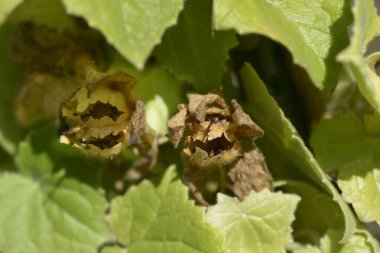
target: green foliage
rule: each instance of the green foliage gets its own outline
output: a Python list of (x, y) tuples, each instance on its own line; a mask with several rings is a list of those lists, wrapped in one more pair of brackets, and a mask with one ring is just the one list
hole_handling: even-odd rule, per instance
[(379, 58), (378, 54), (375, 53), (367, 57), (364, 56), (369, 42), (371, 42), (378, 32), (380, 24), (380, 19), (377, 15), (374, 1), (370, 0), (365, 0), (361, 1), (356, 1), (352, 11), (354, 15), (354, 20), (353, 35), (349, 47), (339, 54), (338, 60), (344, 63), (351, 72), (354, 77), (361, 92), (370, 104), (380, 113), (380, 92), (379, 90), (380, 80), (374, 69), (376, 62)]
[(293, 56), (295, 61), (305, 68), (316, 86), (329, 89), (335, 87), (341, 67), (335, 60), (336, 54), (347, 45), (348, 39), (345, 30), (350, 20), (350, 16), (348, 2), (343, 0), (333, 1), (315, 0), (317, 1), (301, 0), (279, 1), (258, 0), (253, 3), (249, 0), (236, 1), (232, 0), (216, 0), (214, 3), (214, 22), (216, 29), (222, 30), (229, 29), (234, 29), (240, 34), (257, 33), (268, 37), (281, 43), (289, 49)]
[[(380, 209), (371, 207), (380, 205), (380, 172), (379, 168), (380, 164), (380, 140), (379, 136), (380, 132), (380, 116), (376, 114), (374, 115), (367, 115), (362, 122), (353, 115), (344, 115), (322, 122), (315, 132), (312, 139), (312, 143), (318, 159), (327, 171), (338, 170), (338, 184), (343, 192), (342, 196), (348, 202), (352, 204), (360, 219), (365, 222), (375, 221), (380, 223)], [(354, 144), (351, 140), (355, 140)]]
[(238, 200), (222, 194), (218, 195), (218, 200), (216, 205), (208, 208), (207, 213), (207, 220), (216, 227), (223, 231), (225, 238), (225, 242), (227, 249), (231, 252), (272, 252), (284, 252), (286, 244), (292, 242), (291, 232), (292, 232), (290, 225), (294, 219), (294, 212), (300, 199), (297, 195), (284, 194), (280, 192), (276, 193), (272, 193), (267, 190), (260, 192), (253, 192), (241, 202)]
[(348, 240), (354, 232), (355, 223), (353, 215), (348, 207), (323, 173), (320, 167), (297, 133), (295, 129), (278, 106), (275, 101), (269, 94), (265, 86), (259, 78), (254, 70), (249, 66), (245, 66), (240, 73), (245, 93), (247, 94), (246, 109), (265, 132), (264, 138), (258, 142), (263, 151), (269, 165), (273, 172), (284, 179), (297, 179), (308, 180), (322, 188), (326, 192), (331, 195), (333, 200), (339, 204), (344, 219), (345, 229), (343, 240)]
[(1, 1), (0, 4), (0, 25), (2, 25), (9, 15), (23, 0), (13, 0), (11, 1)]
[(289, 180), (283, 187), (288, 192), (296, 192), (301, 198), (301, 200), (297, 207), (296, 214), (296, 219), (293, 225), (295, 231), (292, 236), (299, 242), (306, 243), (318, 244), (320, 238), (325, 235), (325, 234), (329, 228), (340, 227), (345, 223), (341, 214), (339, 205), (331, 200), (331, 197), (326, 193), (315, 187), (305, 182)]
[(13, 23), (26, 22), (33, 22), (37, 24), (47, 25), (55, 28), (61, 31), (69, 30), (70, 31), (76, 31), (76, 26), (75, 21), (73, 17), (66, 14), (64, 6), (60, 0), (24, 0), (10, 16), (9, 21)]
[(28, 141), (21, 144), (16, 160), (18, 166), (23, 175), (12, 173), (4, 173), (0, 175), (0, 203), (2, 207), (0, 211), (0, 249), (5, 252), (37, 253), (60, 252), (89, 252), (104, 242), (108, 237), (108, 232), (104, 216), (104, 212), (106, 208), (106, 202), (103, 194), (76, 180), (64, 176), (64, 170), (53, 174), (54, 163), (45, 152), (40, 153), (33, 149), (32, 143)]
[(164, 36), (162, 44), (157, 48), (156, 55), (158, 59), (165, 66), (169, 68), (179, 79), (188, 81), (193, 84), (196, 89), (201, 92), (207, 92), (214, 89), (218, 89), (222, 80), (222, 76), (226, 68), (225, 65), (228, 55), (228, 50), (237, 45), (234, 33), (230, 32), (217, 32), (213, 33), (211, 20), (212, 4), (212, 0), (192, 0), (186, 2), (185, 10), (180, 15), (177, 26), (170, 28)]
[[(380, 224), (380, 95), (378, 69), (380, 54), (371, 44), (380, 31), (380, 20), (373, 0), (286, 0), (112, 0), (2, 0), (0, 7), (0, 253), (77, 253), (212, 252), (376, 253), (380, 251), (377, 235), (360, 223)], [(83, 98), (93, 93), (102, 100), (93, 100), (79, 115), (72, 94), (61, 94), (77, 88)], [(40, 103), (63, 105), (55, 115), (39, 113)], [(97, 156), (119, 146), (121, 154), (108, 158)], [(177, 150), (167, 140), (187, 136)], [(206, 96), (192, 95), (192, 102), (187, 105), (186, 93), (218, 93)], [(80, 152), (93, 145), (99, 149), (96, 154)], [(201, 158), (184, 159), (188, 154), (201, 151)], [(117, 100), (113, 90), (129, 90)], [(137, 80), (132, 90), (122, 79)], [(105, 94), (96, 88), (106, 84), (109, 93)], [(221, 153), (228, 163), (220, 165)], [(206, 166), (211, 159), (219, 166)], [(67, 136), (79, 136), (74, 143)], [(98, 73), (96, 82), (90, 71)], [(29, 105), (33, 115), (28, 119)], [(69, 111), (72, 118), (62, 116)]]
[(89, 0), (84, 0), (79, 2), (75, 0), (62, 0), (70, 14), (81, 16), (85, 18), (90, 26), (100, 30), (111, 44), (127, 59), (135, 66), (139, 69), (142, 69), (154, 46), (160, 42), (165, 30), (176, 23), (178, 15), (183, 8), (184, 0), (166, 0), (162, 1), (152, 0), (137, 0), (127, 1), (119, 0), (115, 1)]
[(339, 232), (331, 228), (326, 234), (320, 241), (320, 247), (315, 247), (308, 245), (292, 252), (297, 253), (348, 253), (346, 252), (355, 253), (359, 253), (363, 252), (374, 253), (378, 252), (380, 249), (375, 239), (366, 231), (361, 229), (356, 232), (350, 239), (346, 244), (341, 244), (337, 243), (339, 236), (340, 232)]
[(186, 187), (176, 178), (175, 167), (168, 168), (163, 178), (156, 188), (150, 181), (144, 181), (138, 187), (133, 187), (123, 196), (115, 198), (111, 204), (111, 211), (107, 218), (110, 222), (111, 226), (115, 233), (119, 242), (128, 246), (128, 252), (136, 252), (140, 253), (149, 252), (216, 252), (225, 252), (223, 248), (223, 235), (210, 225), (204, 222), (204, 212), (202, 208), (194, 206), (194, 202), (187, 199), (188, 193)]

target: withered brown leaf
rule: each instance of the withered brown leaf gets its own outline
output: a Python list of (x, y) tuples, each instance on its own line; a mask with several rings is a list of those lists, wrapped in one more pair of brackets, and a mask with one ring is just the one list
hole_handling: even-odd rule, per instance
[(185, 168), (184, 172), (187, 183), (198, 201), (205, 204), (215, 201), (216, 192), (231, 192), (242, 200), (252, 190), (258, 191), (264, 188), (272, 188), (272, 178), (266, 166), (263, 154), (255, 145), (253, 141), (264, 134), (262, 129), (252, 121), (249, 115), (244, 112), (236, 100), (232, 100), (232, 113), (223, 98), (216, 94), (210, 93), (205, 95), (197, 94), (188, 94), (189, 104), (179, 104), (179, 112), (167, 122), (170, 140), (176, 147), (183, 138), (182, 158)]

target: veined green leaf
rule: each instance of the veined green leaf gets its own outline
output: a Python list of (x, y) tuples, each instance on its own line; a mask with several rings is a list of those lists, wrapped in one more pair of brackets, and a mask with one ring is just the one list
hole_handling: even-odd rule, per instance
[(293, 56), (295, 62), (304, 67), (309, 74), (314, 83), (320, 88), (332, 89), (336, 85), (341, 66), (335, 59), (337, 53), (341, 51), (348, 43), (348, 38), (346, 30), (351, 18), (349, 10), (349, 1), (343, 0), (332, 1), (326, 0), (318, 0), (314, 1), (304, 0), (275, 1), (265, 0), (258, 0), (254, 1), (248, 0), (214, 0), (214, 22), (215, 28), (220, 30), (231, 29), (235, 30), (240, 34), (257, 33), (268, 37), (281, 43), (289, 49)]
[(106, 207), (106, 201), (102, 195), (89, 187), (74, 180), (58, 178), (43, 182), (36, 181), (17, 174), (3, 173), (0, 177), (0, 221), (0, 251), (5, 252), (30, 253), (68, 253), (96, 252), (97, 247), (107, 239), (108, 233), (103, 213)]
[(344, 224), (344, 217), (342, 217), (339, 206), (336, 202), (332, 201), (330, 196), (324, 191), (316, 187), (311, 184), (300, 181), (288, 180), (282, 188), (287, 192), (296, 192), (301, 198), (301, 200), (297, 207), (296, 214), (296, 219), (293, 225), (294, 230), (293, 235), (294, 240), (300, 243), (307, 243), (317, 245), (321, 237), (325, 235), (328, 229), (332, 228), (337, 228)]
[(213, 35), (211, 22), (212, 4), (212, 0), (190, 0), (186, 2), (185, 10), (180, 15), (177, 25), (169, 29), (163, 38), (162, 44), (156, 49), (155, 54), (160, 62), (170, 69), (180, 80), (185, 80), (193, 84), (196, 89), (200, 92), (206, 92), (220, 87), (223, 73), (226, 68), (225, 63), (228, 57), (228, 50), (237, 45), (237, 41), (233, 32), (215, 32)]
[(333, 229), (330, 229), (326, 234), (320, 241), (320, 248), (314, 246), (308, 245), (302, 248), (293, 251), (293, 253), (377, 253), (380, 249), (378, 243), (374, 237), (367, 231), (363, 229), (358, 229), (354, 235), (350, 239), (346, 244), (340, 244), (339, 241), (341, 232)]
[(223, 248), (223, 235), (209, 224), (204, 221), (204, 210), (199, 207), (195, 207), (193, 201), (189, 201), (187, 189), (176, 177), (175, 168), (171, 167), (167, 171), (159, 185), (156, 187), (149, 181), (143, 181), (140, 185), (130, 188), (125, 195), (114, 199), (111, 204), (111, 211), (108, 217), (110, 224), (116, 235), (119, 242), (127, 246), (129, 253), (135, 253), (154, 252), (161, 253), (180, 252), (184, 253), (191, 252), (205, 252), (209, 253), (218, 252), (225, 252)]
[(50, 180), (52, 174), (63, 171), (66, 177), (72, 177), (92, 186), (96, 188), (100, 187), (107, 188), (112, 184), (112, 179), (110, 176), (110, 171), (106, 169), (106, 161), (94, 157), (90, 157), (79, 151), (75, 148), (70, 146), (61, 144), (59, 139), (57, 126), (48, 120), (41, 120), (39, 123), (34, 125), (26, 139), (19, 144), (15, 161), (21, 174), (31, 177), (36, 181)]
[(311, 153), (305, 145), (290, 122), (286, 118), (282, 111), (278, 106), (273, 97), (271, 97), (266, 88), (252, 67), (246, 65), (240, 73), (242, 83), (246, 97), (246, 101), (243, 104), (246, 110), (257, 124), (264, 130), (265, 136), (257, 141), (266, 158), (268, 166), (272, 172), (279, 178), (287, 179), (294, 178), (292, 179), (310, 180), (307, 182), (317, 185), (329, 194), (335, 202), (339, 204), (345, 223), (345, 231), (342, 241), (345, 242), (351, 237), (354, 232), (355, 226), (355, 220), (352, 213), (345, 202), (342, 199), (321, 169)]
[(21, 143), (16, 158), (16, 163), (22, 174), (4, 173), (0, 174), (0, 226), (0, 252), (35, 253), (64, 253), (71, 252), (75, 253), (94, 252), (108, 237), (108, 231), (104, 214), (107, 205), (104, 194), (78, 181), (64, 176), (64, 167), (60, 167), (61, 171), (53, 172), (54, 167), (62, 164), (56, 159), (52, 160), (46, 149), (42, 150), (34, 143), (33, 137)]
[(374, 0), (361, 0), (359, 1), (355, 1), (355, 5), (352, 10), (354, 17), (353, 35), (349, 47), (339, 54), (337, 59), (345, 64), (345, 65), (352, 73), (362, 94), (373, 107), (380, 113), (380, 79), (374, 70), (375, 64), (379, 58), (378, 53), (365, 58), (364, 54), (367, 48), (368, 43), (375, 37), (380, 25), (380, 18), (378, 18)]
[(378, 253), (380, 249), (378, 243), (374, 237), (367, 231), (363, 229), (359, 229), (353, 236), (346, 244), (339, 244), (339, 235), (340, 233), (335, 230), (331, 229), (332, 230), (328, 231), (324, 238), (321, 239), (321, 249), (323, 253), (364, 253), (362, 252), (371, 253)]
[(11, 0), (9, 1), (1, 1), (0, 4), (0, 26), (2, 25), (11, 13), (19, 4), (23, 2), (23, 0)]
[(159, 43), (166, 29), (176, 23), (178, 15), (183, 8), (184, 0), (131, 0), (127, 1), (119, 0), (106, 1), (100, 0), (62, 0), (67, 9), (70, 14), (81, 16), (85, 19), (91, 27), (99, 29), (111, 44), (127, 59), (137, 68), (142, 69), (146, 60), (150, 54), (154, 46)]
[(344, 200), (352, 204), (360, 220), (367, 222), (375, 221), (380, 224), (380, 209), (375, 207), (380, 206), (380, 139), (380, 115), (376, 114), (364, 117), (364, 122), (360, 122), (355, 116), (351, 115), (337, 116), (330, 120), (323, 121), (314, 132), (311, 141), (317, 157), (321, 164), (327, 171), (338, 170), (338, 184), (341, 189)]
[(217, 204), (208, 208), (206, 217), (208, 221), (224, 233), (226, 247), (230, 252), (239, 253), (252, 252), (259, 253), (274, 252), (285, 252), (285, 245), (292, 242), (291, 230), (291, 224), (294, 219), (294, 214), (297, 204), (300, 200), (299, 196), (278, 192), (274, 193), (267, 190), (259, 192), (253, 192), (241, 202), (237, 198), (232, 198), (222, 194), (218, 195)]

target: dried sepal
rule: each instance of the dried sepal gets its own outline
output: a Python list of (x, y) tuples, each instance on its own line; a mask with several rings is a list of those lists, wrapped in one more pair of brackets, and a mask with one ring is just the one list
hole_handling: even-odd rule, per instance
[(171, 141), (175, 147), (177, 147), (183, 135), (185, 127), (185, 122), (187, 113), (187, 109), (185, 105), (181, 104), (178, 106), (179, 112), (170, 119), (169, 119), (167, 123), (168, 129), (168, 134)]
[(235, 135), (239, 138), (244, 138), (253, 139), (253, 140), (259, 137), (263, 136), (264, 132), (263, 131), (257, 124), (253, 122), (249, 115), (244, 112), (241, 107), (236, 100), (232, 100), (231, 102), (234, 111), (232, 115), (232, 120), (236, 128), (235, 131)]
[(211, 93), (206, 95), (194, 94), (188, 94), (189, 103), (179, 105), (179, 112), (168, 121), (169, 137), (176, 147), (183, 138), (184, 142), (182, 152), (182, 157), (185, 167), (184, 173), (186, 181), (197, 200), (203, 204), (214, 201), (216, 191), (230, 192), (242, 199), (252, 190), (259, 190), (272, 187), (272, 177), (267, 169), (263, 155), (253, 142), (257, 138), (262, 136), (263, 132), (242, 109), (236, 100), (232, 100), (232, 113), (223, 98), (216, 94)]
[(233, 183), (230, 190), (239, 198), (242, 199), (249, 194), (252, 190), (259, 191), (265, 188), (272, 189), (272, 178), (266, 164), (265, 159), (262, 153), (256, 146), (252, 145), (252, 149), (243, 152), (243, 154), (230, 169), (228, 172), (228, 176)]
[(134, 78), (120, 71), (113, 74), (100, 73), (92, 69), (88, 69), (86, 83), (73, 94), (63, 105), (61, 111), (61, 115), (63, 126), (63, 136), (67, 139), (69, 144), (84, 150), (88, 151), (93, 154), (105, 157), (111, 157), (119, 154), (126, 145), (139, 144), (142, 133), (145, 133), (147, 128), (145, 119), (145, 115), (142, 102), (138, 101), (132, 89), (136, 82)]

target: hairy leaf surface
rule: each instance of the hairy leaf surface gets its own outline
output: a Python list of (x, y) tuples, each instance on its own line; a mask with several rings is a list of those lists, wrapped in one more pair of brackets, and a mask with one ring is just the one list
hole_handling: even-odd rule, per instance
[(318, 0), (314, 1), (304, 0), (277, 1), (261, 0), (254, 1), (248, 0), (234, 1), (236, 0), (216, 0), (214, 3), (214, 25), (218, 30), (234, 29), (240, 34), (257, 33), (268, 37), (283, 44), (292, 54), (295, 62), (304, 67), (309, 74), (314, 83), (320, 88), (324, 88), (331, 89), (336, 85), (341, 65), (335, 61), (336, 54), (344, 48), (348, 43), (348, 38), (346, 32), (346, 28), (350, 21), (350, 17), (348, 1), (342, 0), (334, 1)]
[(216, 252), (225, 252), (223, 248), (223, 235), (204, 220), (204, 210), (199, 207), (195, 207), (193, 201), (189, 201), (187, 189), (176, 177), (174, 166), (167, 170), (159, 185), (156, 187), (149, 181), (143, 181), (140, 185), (130, 188), (125, 195), (114, 199), (111, 204), (111, 210), (108, 219), (112, 228), (115, 232), (120, 243), (127, 246), (129, 253), (160, 252), (207, 252), (211, 253)]

